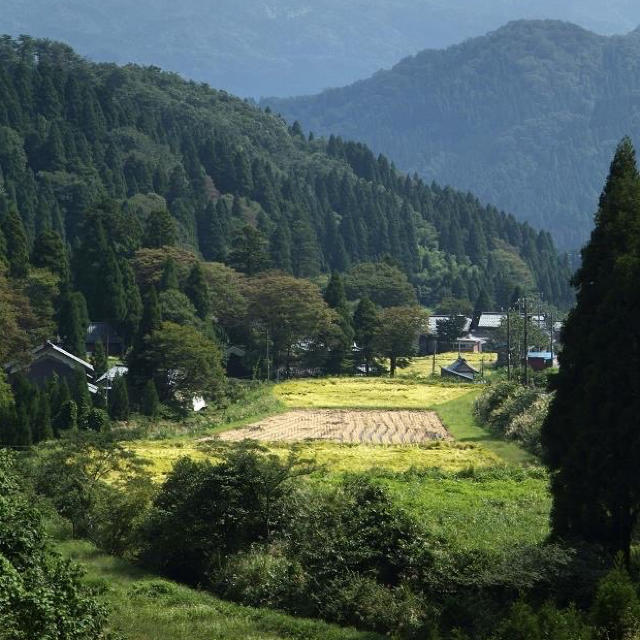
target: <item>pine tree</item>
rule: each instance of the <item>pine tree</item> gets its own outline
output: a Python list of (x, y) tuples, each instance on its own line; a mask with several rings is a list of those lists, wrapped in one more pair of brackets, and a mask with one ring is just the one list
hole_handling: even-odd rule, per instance
[(108, 411), (110, 416), (113, 420), (122, 421), (128, 420), (130, 413), (128, 392), (126, 380), (123, 376), (116, 376), (113, 381), (108, 400)]
[(96, 380), (103, 375), (108, 369), (108, 361), (104, 346), (101, 340), (98, 340), (95, 344), (93, 353), (91, 359), (91, 363), (94, 368), (94, 374)]
[(53, 420), (53, 424), (54, 432), (59, 435), (63, 431), (77, 431), (78, 425), (77, 404), (72, 400), (67, 400), (61, 405), (59, 410)]
[(367, 297), (363, 297), (360, 301), (355, 311), (353, 319), (354, 336), (357, 347), (359, 348), (365, 363), (366, 374), (369, 375), (371, 363), (374, 355), (374, 344), (378, 322), (378, 314), (374, 303)]
[(560, 355), (560, 368), (553, 385), (556, 392), (542, 430), (545, 461), (551, 471), (551, 487), (553, 499), (552, 530), (556, 537), (569, 540), (584, 540), (602, 545), (613, 552), (622, 551), (629, 560), (631, 539), (640, 513), (640, 431), (637, 426), (637, 417), (640, 413), (640, 397), (638, 393), (640, 362), (640, 343), (629, 335), (629, 319), (634, 317), (640, 305), (640, 182), (633, 146), (629, 139), (624, 139), (617, 149), (596, 215), (596, 224), (589, 243), (582, 251), (582, 264), (572, 282), (577, 291), (577, 304), (567, 318), (562, 335), (563, 349)]
[(203, 272), (199, 262), (196, 262), (191, 269), (184, 287), (184, 292), (192, 302), (196, 310), (199, 317), (204, 320), (208, 316), (210, 309), (209, 291), (205, 281)]
[(160, 404), (155, 382), (150, 378), (146, 383), (143, 390), (141, 400), (141, 410), (144, 415), (151, 417), (155, 417), (158, 415), (160, 408)]
[(27, 276), (29, 261), (29, 255), (27, 238), (22, 221), (15, 206), (10, 206), (2, 221), (2, 229), (7, 247), (7, 256), (9, 263), (9, 275), (16, 278), (21, 278)]

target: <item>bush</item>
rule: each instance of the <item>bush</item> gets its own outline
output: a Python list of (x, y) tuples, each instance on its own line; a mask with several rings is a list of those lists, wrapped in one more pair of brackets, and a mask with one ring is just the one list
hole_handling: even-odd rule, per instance
[(591, 617), (600, 637), (609, 640), (620, 640), (635, 637), (634, 631), (638, 631), (640, 626), (640, 602), (634, 585), (627, 571), (620, 565), (613, 568), (599, 583), (591, 610)]
[(90, 430), (97, 432), (105, 432), (109, 430), (110, 426), (109, 414), (105, 410), (98, 408), (93, 408), (88, 413), (85, 419), (85, 427)]
[(515, 382), (507, 381), (502, 381), (495, 384), (491, 384), (476, 400), (474, 410), (475, 414), (482, 423), (487, 423), (494, 410), (501, 406), (509, 395), (514, 392), (518, 386)]
[(527, 410), (514, 417), (506, 428), (505, 434), (507, 438), (513, 439), (519, 441), (528, 450), (537, 455), (542, 453), (541, 439), (540, 435), (542, 426), (548, 412), (549, 407), (552, 398), (552, 394), (545, 394), (538, 397)]
[(501, 435), (505, 436), (510, 423), (518, 416), (528, 411), (532, 404), (537, 400), (540, 395), (539, 390), (527, 387), (518, 386), (505, 398), (503, 402), (490, 413), (487, 421), (490, 428)]

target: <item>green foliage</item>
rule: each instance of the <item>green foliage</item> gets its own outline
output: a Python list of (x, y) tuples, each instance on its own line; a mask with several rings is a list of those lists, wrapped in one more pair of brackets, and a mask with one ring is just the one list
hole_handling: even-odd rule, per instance
[(116, 376), (113, 380), (111, 389), (108, 398), (108, 407), (109, 415), (113, 420), (122, 421), (128, 420), (130, 413), (130, 409), (128, 392), (126, 380), (124, 376)]
[(153, 210), (148, 216), (145, 228), (143, 242), (143, 246), (150, 248), (157, 248), (174, 245), (177, 239), (176, 224), (166, 209)]
[(105, 611), (89, 595), (81, 584), (79, 570), (52, 553), (47, 543), (41, 515), (34, 506), (33, 498), (25, 490), (18, 475), (16, 460), (5, 451), (0, 451), (0, 547), (2, 551), (0, 558), (0, 618), (2, 622), (1, 634), (8, 639), (55, 638), (62, 640), (84, 640), (88, 637), (99, 639), (104, 637)]
[(69, 262), (65, 246), (60, 236), (56, 231), (50, 230), (45, 230), (36, 237), (32, 251), (31, 262), (33, 266), (49, 269), (52, 272), (59, 275), (63, 280), (69, 277)]
[(156, 387), (153, 380), (149, 379), (146, 383), (143, 390), (141, 400), (141, 410), (144, 415), (151, 417), (156, 417), (160, 410), (160, 403)]
[(94, 375), (96, 380), (102, 376), (108, 369), (108, 361), (104, 346), (101, 340), (98, 340), (95, 344), (91, 359), (91, 363), (94, 368)]
[(390, 364), (390, 374), (392, 378), (395, 374), (399, 358), (409, 358), (414, 355), (419, 332), (424, 329), (427, 319), (427, 314), (419, 307), (389, 307), (382, 310), (379, 316), (374, 343), (374, 348), (379, 355), (389, 358)]
[(210, 310), (209, 292), (205, 281), (203, 272), (200, 263), (195, 263), (191, 269), (185, 283), (184, 291), (195, 307), (198, 317), (203, 320), (207, 318)]
[(294, 479), (310, 472), (309, 466), (294, 455), (283, 461), (258, 445), (244, 444), (229, 450), (221, 462), (214, 465), (209, 462), (199, 463), (185, 457), (177, 462), (154, 502), (145, 531), (146, 559), (153, 566), (188, 583), (197, 584), (206, 579), (211, 571), (221, 566), (226, 556), (239, 551), (247, 550), (252, 543), (269, 539), (280, 523), (284, 499), (294, 488)]
[(379, 263), (365, 263), (357, 265), (350, 270), (345, 277), (345, 287), (347, 295), (350, 299), (360, 299), (366, 297), (379, 306), (384, 307), (400, 306), (415, 304), (416, 300), (415, 292), (405, 275), (398, 267), (384, 262)]
[(75, 431), (78, 427), (78, 408), (76, 402), (72, 400), (65, 400), (60, 406), (53, 418), (53, 425), (54, 433), (59, 434), (64, 431)]
[(633, 637), (640, 628), (640, 602), (637, 592), (637, 587), (633, 583), (629, 575), (620, 561), (620, 566), (615, 567), (599, 582), (591, 609), (591, 619), (598, 632), (598, 637), (617, 640)]
[[(577, 304), (565, 322), (562, 335), (563, 349), (560, 355), (560, 369), (553, 383), (556, 393), (542, 430), (545, 460), (552, 472), (552, 492), (555, 500), (552, 518), (554, 534), (561, 538), (582, 539), (599, 543), (614, 552), (621, 551), (628, 557), (632, 537), (640, 510), (640, 479), (636, 471), (640, 458), (640, 435), (634, 427), (635, 417), (640, 410), (640, 399), (634, 390), (640, 356), (640, 346), (628, 341), (628, 318), (638, 299), (637, 281), (640, 275), (640, 178), (636, 165), (635, 152), (629, 139), (624, 139), (617, 149), (602, 196), (591, 241), (582, 252), (582, 264), (572, 281), (577, 290)], [(593, 323), (594, 317), (607, 317), (604, 323)]]
[(246, 224), (236, 234), (233, 239), (231, 245), (231, 250), (228, 257), (228, 261), (229, 265), (241, 272), (251, 276), (266, 270), (269, 266), (269, 257), (267, 251), (267, 242), (258, 229), (251, 225)]
[(178, 325), (170, 322), (163, 322), (151, 335), (145, 338), (145, 349), (144, 356), (152, 373), (161, 400), (174, 402), (187, 407), (195, 396), (201, 395), (214, 400), (220, 396), (223, 390), (222, 354), (218, 345), (191, 327)]
[(6, 241), (7, 253), (7, 257), (9, 265), (9, 275), (16, 278), (22, 278), (26, 276), (28, 271), (29, 259), (28, 243), (22, 220), (16, 208), (11, 206), (0, 222), (4, 237)]

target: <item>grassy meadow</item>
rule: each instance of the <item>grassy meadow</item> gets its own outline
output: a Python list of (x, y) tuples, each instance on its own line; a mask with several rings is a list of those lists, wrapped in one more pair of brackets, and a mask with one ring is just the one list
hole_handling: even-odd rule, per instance
[(63, 555), (81, 564), (86, 573), (84, 579), (102, 603), (108, 606), (110, 630), (132, 640), (382, 640), (380, 635), (347, 629), (317, 621), (297, 618), (263, 608), (257, 609), (227, 602), (203, 591), (198, 591), (146, 573), (124, 561), (102, 553), (89, 543), (82, 541), (65, 541), (58, 544), (58, 551)]

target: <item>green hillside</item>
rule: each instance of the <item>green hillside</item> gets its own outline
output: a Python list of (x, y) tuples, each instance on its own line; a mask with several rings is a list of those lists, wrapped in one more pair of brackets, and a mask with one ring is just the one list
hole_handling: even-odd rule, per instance
[(538, 227), (550, 230), (560, 247), (576, 249), (588, 238), (600, 189), (615, 145), (623, 135), (638, 136), (640, 72), (637, 62), (640, 51), (640, 31), (621, 37), (602, 37), (569, 23), (549, 21), (524, 21), (512, 23), (492, 33), (444, 50), (426, 50), (364, 81), (309, 97), (266, 101), (275, 110), (315, 132), (339, 134), (362, 141), (393, 159), (403, 169), (417, 172), (425, 178), (469, 190)]
[(177, 225), (178, 243), (210, 260), (224, 262), (249, 274), (257, 268), (253, 257), (260, 256), (260, 269), (269, 266), (309, 279), (331, 270), (345, 271), (359, 262), (387, 260), (396, 263), (409, 275), (421, 302), (430, 306), (450, 297), (475, 301), (483, 288), (500, 307), (508, 303), (515, 287), (542, 290), (545, 299), (564, 307), (570, 300), (567, 262), (558, 256), (548, 233), (538, 232), (468, 195), (399, 174), (384, 157), (375, 157), (365, 146), (336, 139), (310, 141), (299, 128), (227, 94), (155, 69), (89, 64), (64, 45), (43, 41), (5, 38), (0, 44), (0, 134), (1, 208), (8, 211), (15, 205), (25, 227), (29, 247), (44, 230), (58, 231), (72, 251), (72, 277), (88, 300), (90, 318), (111, 317), (114, 311), (101, 309), (100, 278), (107, 278), (106, 270), (94, 266), (104, 259), (107, 240), (86, 214), (98, 206), (109, 219), (108, 241), (117, 259), (130, 257), (137, 248), (172, 244), (161, 227), (167, 211)]

